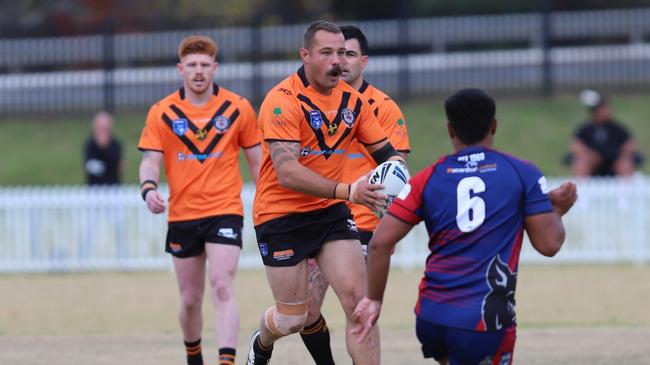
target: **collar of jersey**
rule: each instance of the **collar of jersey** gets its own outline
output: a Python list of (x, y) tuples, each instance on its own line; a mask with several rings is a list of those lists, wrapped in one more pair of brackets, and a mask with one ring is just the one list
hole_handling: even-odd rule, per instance
[(361, 86), (358, 91), (362, 94), (367, 90), (370, 85), (365, 79), (364, 79)]
[[(178, 93), (180, 100), (185, 101), (185, 91), (184, 87), (181, 87), (178, 91)], [(219, 85), (218, 85), (215, 83), (213, 83), (213, 96), (217, 96), (219, 92)]]
[(304, 87), (305, 88), (309, 87), (310, 84), (306, 76), (305, 70), (304, 69), (304, 65), (298, 69), (297, 74), (299, 77)]
[(475, 152), (481, 151), (485, 151), (490, 150), (486, 147), (482, 146), (468, 146), (464, 148), (455, 153), (455, 155), (461, 155), (470, 153)]

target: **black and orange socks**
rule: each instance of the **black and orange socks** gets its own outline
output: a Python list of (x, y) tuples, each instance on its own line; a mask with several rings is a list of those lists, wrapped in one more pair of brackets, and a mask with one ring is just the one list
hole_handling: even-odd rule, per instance
[(311, 324), (304, 327), (300, 333), (301, 337), (313, 359), (317, 365), (335, 365), (330, 346), (330, 335), (324, 317), (321, 315), (318, 320)]
[(219, 365), (235, 365), (235, 360), (236, 350), (233, 348), (229, 348), (225, 347), (219, 349)]
[(201, 340), (200, 338), (197, 340), (192, 342), (184, 341), (187, 358), (187, 365), (203, 365), (203, 361), (201, 347)]

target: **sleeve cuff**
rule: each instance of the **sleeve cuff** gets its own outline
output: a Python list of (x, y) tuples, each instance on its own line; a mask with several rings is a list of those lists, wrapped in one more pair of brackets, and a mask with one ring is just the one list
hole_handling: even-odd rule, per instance
[(540, 201), (526, 204), (524, 208), (524, 216), (530, 216), (544, 213), (553, 212), (553, 207), (549, 200), (544, 200)]
[(409, 209), (400, 204), (399, 202), (395, 201), (389, 209), (387, 213), (402, 221), (409, 224), (414, 225), (418, 224), (422, 220), (420, 216), (413, 212)]

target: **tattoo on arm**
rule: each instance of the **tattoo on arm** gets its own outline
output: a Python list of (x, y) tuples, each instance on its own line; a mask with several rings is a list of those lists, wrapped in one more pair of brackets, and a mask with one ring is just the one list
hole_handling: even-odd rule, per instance
[(300, 144), (296, 142), (283, 142), (275, 141), (273, 142), (269, 142), (269, 147), (270, 155), (276, 170), (279, 170), (282, 165), (289, 161), (299, 159), (299, 154)]

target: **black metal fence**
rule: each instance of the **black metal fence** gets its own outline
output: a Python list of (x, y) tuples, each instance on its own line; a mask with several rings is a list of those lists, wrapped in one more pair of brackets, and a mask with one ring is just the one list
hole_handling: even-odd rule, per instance
[[(367, 79), (397, 98), (448, 92), (462, 87), (473, 86), (485, 88), (493, 92), (550, 94), (557, 91), (571, 91), (584, 87), (649, 90), (650, 83), (650, 8), (597, 11), (566, 12), (432, 18), (417, 18), (356, 22), (365, 32), (370, 42), (371, 58), (366, 74)], [(144, 108), (179, 86), (181, 81), (175, 70), (177, 45), (183, 37), (192, 34), (208, 35), (218, 42), (220, 67), (216, 82), (258, 102), (268, 89), (299, 67), (298, 52), (305, 24), (285, 26), (221, 28), (149, 33), (121, 33), (108, 22), (101, 32), (93, 35), (50, 38), (0, 38), (0, 115), (89, 111), (100, 109), (121, 110)]]

